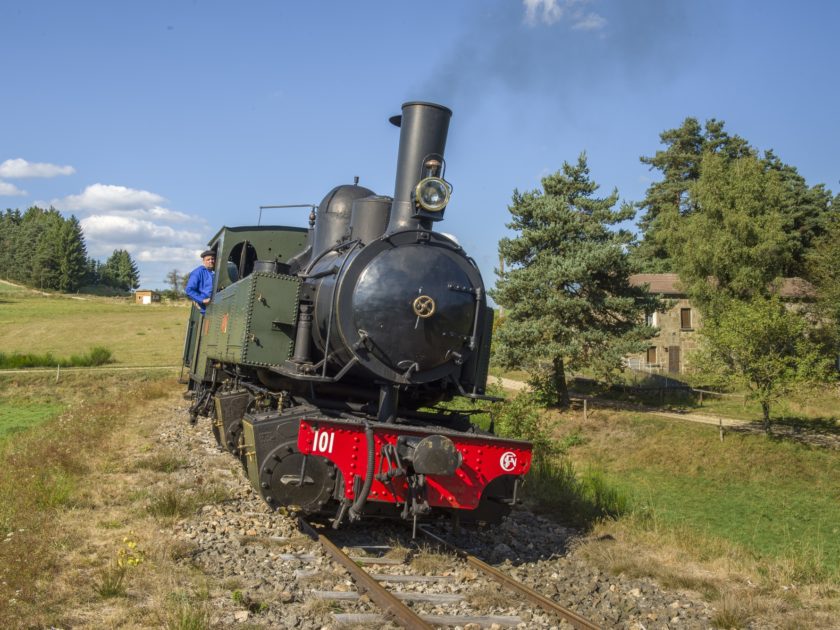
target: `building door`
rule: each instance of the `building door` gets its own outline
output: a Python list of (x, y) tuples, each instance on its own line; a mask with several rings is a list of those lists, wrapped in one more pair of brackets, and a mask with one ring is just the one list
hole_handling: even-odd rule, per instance
[(669, 364), (668, 369), (669, 373), (675, 373), (675, 374), (680, 372), (680, 346), (670, 346), (668, 350), (669, 360)]

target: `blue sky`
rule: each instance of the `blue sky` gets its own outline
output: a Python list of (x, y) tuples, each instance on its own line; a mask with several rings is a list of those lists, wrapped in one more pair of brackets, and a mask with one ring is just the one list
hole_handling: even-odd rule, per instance
[[(260, 204), (317, 203), (332, 187), (355, 177), (379, 194), (393, 195), (398, 131), (386, 121), (407, 100), (431, 100), (454, 109), (447, 147), (447, 177), (455, 187), (441, 230), (455, 234), (481, 267), (488, 285), (493, 285), (498, 240), (505, 235), (511, 191), (537, 188), (541, 178), (586, 150), (592, 174), (606, 196), (615, 187), (623, 200), (637, 201), (656, 174), (638, 161), (659, 149), (659, 132), (679, 125), (685, 117), (717, 118), (760, 149), (772, 149), (812, 183), (840, 191), (840, 86), (838, 82), (840, 3), (659, 0), (545, 0), (261, 2), (151, 1), (142, 2), (42, 1), (0, 3), (0, 36), (4, 49), (0, 104), (0, 208), (51, 205), (82, 220), (89, 253), (103, 261), (115, 248), (127, 248), (138, 263), (143, 287), (163, 287), (167, 270), (190, 271), (206, 241), (223, 225), (255, 224)], [(306, 225), (304, 210), (267, 213), (263, 223)]]

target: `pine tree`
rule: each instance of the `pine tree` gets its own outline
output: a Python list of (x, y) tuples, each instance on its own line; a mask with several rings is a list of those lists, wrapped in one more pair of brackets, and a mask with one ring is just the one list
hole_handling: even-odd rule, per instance
[(810, 188), (796, 168), (781, 161), (772, 151), (766, 151), (761, 163), (765, 171), (774, 174), (781, 188), (780, 211), (785, 215), (785, 228), (793, 237), (791, 258), (785, 272), (786, 276), (806, 276), (808, 266), (806, 260), (809, 251), (813, 246), (815, 241), (825, 234), (828, 227), (832, 205), (831, 192), (821, 183)]
[(22, 218), (19, 210), (15, 210), (7, 209), (0, 217), (0, 277), (9, 280), (16, 280), (14, 267), (15, 259), (15, 253), (18, 247), (18, 241), (20, 237), (20, 225)]
[(65, 220), (61, 228), (58, 256), (58, 287), (60, 291), (69, 292), (78, 290), (84, 280), (87, 269), (87, 254), (81, 227), (75, 216)]
[(743, 300), (750, 300), (759, 295), (770, 296), (773, 280), (790, 275), (803, 256), (802, 234), (795, 229), (797, 217), (791, 205), (790, 173), (776, 168), (768, 169), (766, 163), (753, 155), (731, 160), (713, 153), (707, 153), (702, 160), (700, 177), (689, 188), (696, 210), (668, 228), (667, 248), (684, 287), (707, 316), (711, 315), (715, 300), (728, 297)]
[(32, 208), (30, 217), (34, 243), (34, 247), (21, 256), (31, 257), (31, 265), (30, 278), (27, 283), (33, 286), (49, 290), (60, 290), (60, 265), (61, 251), (63, 244), (62, 239), (63, 219), (57, 211), (51, 208), (46, 211)]
[(130, 291), (139, 287), (139, 272), (135, 263), (132, 259), (128, 251), (121, 249), (116, 249), (103, 266), (101, 272), (104, 283), (115, 288), (125, 291)]
[(102, 266), (101, 262), (92, 258), (87, 258), (85, 264), (85, 273), (83, 283), (85, 285), (95, 286), (103, 283), (101, 272)]
[[(553, 402), (566, 406), (569, 402), (566, 377), (567, 370), (591, 367), (601, 374), (607, 374), (620, 367), (622, 358), (632, 352), (641, 350), (655, 330), (643, 323), (645, 314), (659, 307), (657, 299), (643, 290), (629, 285), (630, 266), (626, 249), (633, 239), (629, 231), (613, 227), (634, 217), (635, 209), (626, 203), (616, 211), (617, 191), (605, 198), (594, 197), (599, 185), (590, 180), (586, 157), (582, 153), (576, 165), (564, 163), (561, 171), (542, 179), (542, 190), (521, 193), (515, 190), (509, 210), (513, 219), (507, 226), (519, 234), (499, 241), (499, 253), (510, 268), (498, 272), (497, 285), (490, 295), (505, 310), (505, 318), (498, 330), (494, 352), (503, 367), (523, 367), (537, 374), (536, 385)], [(547, 363), (541, 378), (537, 367)]]
[(701, 161), (704, 153), (717, 153), (729, 160), (753, 154), (753, 150), (743, 138), (729, 135), (724, 129), (724, 122), (713, 119), (707, 120), (703, 128), (695, 118), (688, 117), (679, 128), (664, 131), (660, 135), (660, 141), (667, 147), (651, 157), (641, 157), (639, 161), (662, 173), (663, 179), (652, 184), (648, 189), (644, 200), (637, 205), (644, 212), (639, 221), (639, 227), (644, 239), (633, 249), (633, 264), (640, 270), (651, 272), (674, 272), (673, 262), (668, 252), (668, 232), (680, 218), (691, 214), (697, 207), (688, 193), (691, 184), (699, 178)]

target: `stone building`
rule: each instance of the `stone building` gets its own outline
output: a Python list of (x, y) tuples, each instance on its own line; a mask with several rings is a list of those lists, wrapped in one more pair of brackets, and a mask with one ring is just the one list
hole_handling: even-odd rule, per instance
[(685, 370), (687, 354), (698, 347), (697, 330), (701, 326), (702, 319), (698, 310), (692, 306), (687, 296), (680, 287), (679, 275), (671, 273), (660, 274), (638, 274), (630, 276), (630, 284), (634, 286), (648, 286), (648, 291), (662, 297), (668, 309), (663, 312), (659, 311), (647, 315), (647, 323), (660, 329), (658, 334), (650, 340), (650, 344), (645, 352), (628, 356), (627, 363), (632, 368), (655, 373), (664, 373), (679, 374)]
[[(651, 339), (646, 352), (627, 356), (628, 367), (648, 372), (663, 374), (678, 374), (684, 372), (690, 360), (690, 353), (698, 347), (699, 340), (697, 332), (702, 325), (702, 317), (698, 309), (693, 306), (685, 293), (681, 288), (678, 274), (670, 273), (638, 274), (630, 276), (630, 284), (634, 286), (648, 286), (648, 291), (662, 297), (667, 307), (666, 311), (647, 315), (647, 323), (658, 328), (660, 332)], [(803, 279), (794, 277), (782, 279), (777, 289), (779, 295), (791, 307), (813, 298), (815, 294), (815, 288)]]

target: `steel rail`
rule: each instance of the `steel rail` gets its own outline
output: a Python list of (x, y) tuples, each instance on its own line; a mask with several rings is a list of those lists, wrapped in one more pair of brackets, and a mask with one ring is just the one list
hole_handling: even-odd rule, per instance
[(574, 612), (560, 605), (514, 579), (449, 542), (437, 536), (421, 526), (417, 529), (426, 536), (454, 553), (463, 559), (469, 564), (491, 577), (506, 587), (522, 595), (548, 612), (558, 615), (580, 630), (600, 630), (600, 627)]
[(431, 630), (435, 627), (425, 621), (410, 608), (386, 589), (366, 571), (355, 562), (325, 536), (319, 533), (303, 518), (299, 518), (299, 523), (303, 532), (319, 542), (335, 561), (346, 569), (359, 587), (366, 591), (371, 600), (380, 607), (385, 614), (394, 617), (406, 630)]

